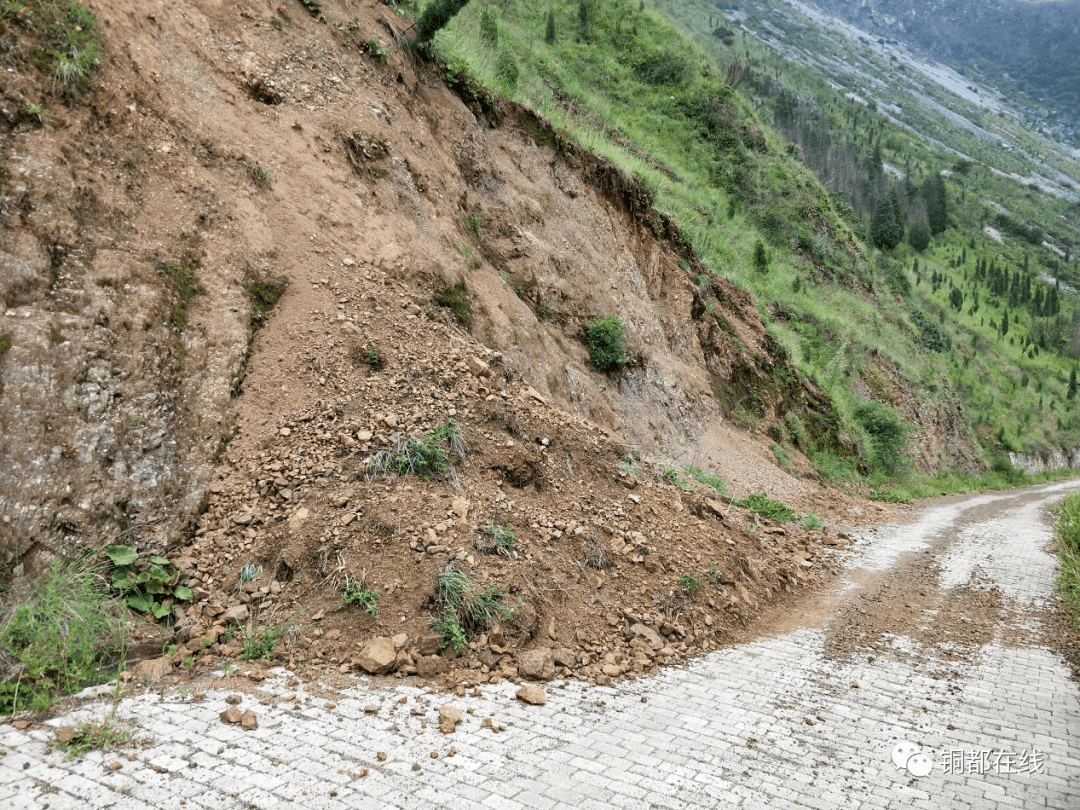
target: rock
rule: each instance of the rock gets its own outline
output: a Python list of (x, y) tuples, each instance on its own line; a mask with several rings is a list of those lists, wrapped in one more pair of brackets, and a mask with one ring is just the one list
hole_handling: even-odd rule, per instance
[(421, 638), (419, 644), (419, 652), (421, 656), (437, 655), (440, 650), (442, 643), (442, 636), (435, 634), (428, 634)]
[(172, 659), (167, 656), (162, 656), (154, 659), (146, 659), (139, 661), (131, 671), (132, 677), (137, 680), (158, 680), (171, 672), (173, 665)]
[(664, 641), (656, 632), (644, 624), (636, 623), (629, 628), (633, 634), (642, 639), (654, 650), (660, 650), (664, 645)]
[(409, 636), (405, 633), (394, 634), (391, 639), (396, 650), (401, 650), (408, 645)]
[(469, 368), (472, 374), (477, 377), (480, 378), (490, 375), (490, 368), (488, 364), (482, 360), (476, 357), (469, 358)]
[(438, 675), (447, 670), (447, 660), (438, 655), (431, 655), (422, 657), (416, 662), (416, 674), (421, 677), (430, 678)]
[(461, 710), (450, 705), (442, 705), (439, 711), (439, 728), (442, 733), (449, 734), (454, 732), (462, 714)]
[(494, 653), (488, 649), (482, 649), (477, 655), (478, 660), (484, 665), (492, 669), (497, 666), (502, 656)]
[(623, 673), (623, 669), (620, 665), (614, 664), (605, 664), (601, 670), (603, 674), (612, 678), (621, 676)]
[(466, 518), (471, 505), (468, 500), (459, 497), (454, 499), (451, 505), (451, 510), (461, 518)]
[(241, 717), (241, 727), (246, 731), (256, 730), (257, 726), (256, 716), (252, 710), (249, 709), (244, 711)]
[(247, 605), (241, 604), (225, 611), (221, 618), (226, 622), (244, 623), (249, 617), (249, 609)]
[(122, 767), (122, 763), (118, 761), (114, 761), (109, 764), (108, 769), (110, 772), (114, 772), (119, 771)]
[(717, 517), (724, 518), (725, 512), (723, 505), (718, 500), (707, 498), (705, 500), (705, 504), (710, 511)]
[(364, 645), (354, 663), (369, 674), (386, 674), (392, 670), (396, 659), (396, 651), (394, 643), (389, 637), (375, 637)]
[(239, 724), (242, 719), (242, 715), (239, 709), (235, 706), (231, 706), (219, 714), (221, 722), (229, 724)]
[(364, 712), (367, 714), (377, 714), (379, 710), (379, 706), (376, 704), (369, 704), (364, 706)]
[(238, 705), (242, 702), (242, 697), (237, 694), (233, 694), (226, 697), (226, 704), (233, 706)]
[(69, 726), (64, 726), (56, 730), (55, 737), (56, 742), (62, 745), (66, 745), (70, 743), (74, 737), (75, 731), (73, 727)]
[(242, 526), (246, 526), (252, 523), (254, 519), (253, 513), (249, 511), (245, 511), (238, 514), (233, 517), (233, 522), (238, 525)]
[(520, 688), (516, 693), (516, 697), (523, 702), (532, 705), (546, 705), (546, 694), (544, 689), (538, 685), (534, 684), (530, 684)]
[(308, 518), (310, 514), (309, 509), (305, 507), (300, 507), (288, 520), (289, 528), (294, 531), (298, 530)]
[(500, 647), (505, 646), (506, 642), (505, 632), (500, 625), (496, 625), (488, 632), (488, 638), (489, 644)]
[(549, 681), (555, 677), (555, 667), (552, 649), (542, 649), (526, 651), (518, 655), (518, 674), (522, 677), (528, 679)]
[(553, 660), (556, 665), (571, 668), (575, 667), (578, 663), (576, 654), (573, 650), (562, 648), (553, 649)]

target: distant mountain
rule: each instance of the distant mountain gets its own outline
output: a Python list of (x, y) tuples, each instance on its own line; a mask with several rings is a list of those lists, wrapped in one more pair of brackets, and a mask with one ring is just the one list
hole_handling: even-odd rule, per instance
[(1005, 86), (1012, 84), (1058, 115), (1080, 116), (1080, 0), (1045, 0), (1041, 2), (1024, 2), (1020, 0), (809, 0), (820, 7), (880, 36), (905, 41), (956, 67), (968, 67)]

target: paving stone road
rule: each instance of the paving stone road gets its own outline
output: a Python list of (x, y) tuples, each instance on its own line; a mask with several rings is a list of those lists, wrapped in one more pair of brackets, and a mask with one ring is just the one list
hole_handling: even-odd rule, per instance
[[(440, 696), (407, 685), (387, 689), (364, 683), (334, 699), (334, 707), (281, 679), (266, 682), (238, 706), (256, 711), (259, 727), (250, 733), (218, 721), (228, 692), (212, 689), (199, 704), (176, 692), (124, 698), (115, 709), (154, 741), (131, 762), (125, 753), (92, 752), (72, 762), (47, 749), (51, 730), (0, 728), (0, 808), (72, 808), (317, 808), (613, 808), (988, 808), (1080, 808), (1080, 692), (1057, 654), (1039, 645), (1038, 614), (1051, 594), (1054, 559), (1043, 549), (1051, 536), (1042, 508), (1076, 484), (1057, 484), (935, 505), (913, 523), (863, 537), (847, 563), (848, 573), (887, 572), (901, 560), (941, 543), (941, 586), (995, 583), (1023, 614), (1030, 636), (1023, 644), (1001, 632), (969, 661), (948, 661), (946, 678), (934, 652), (899, 629), (891, 641), (903, 656), (857, 653), (841, 661), (825, 657), (826, 622), (808, 618), (806, 626), (709, 655), (684, 667), (610, 688), (587, 688), (576, 682), (549, 684), (546, 706), (527, 706), (514, 699), (514, 683), (485, 687), (481, 697)], [(71, 725), (112, 711), (112, 702), (92, 702), (48, 725)], [(446, 702), (468, 711), (453, 735), (438, 732), (438, 708)], [(860, 587), (854, 573), (838, 585), (839, 601)], [(894, 750), (909, 742), (922, 756), (899, 755), (902, 767), (894, 765)], [(259, 702), (277, 696), (277, 709)], [(481, 727), (487, 717), (501, 732)], [(294, 693), (299, 703), (279, 700)]]

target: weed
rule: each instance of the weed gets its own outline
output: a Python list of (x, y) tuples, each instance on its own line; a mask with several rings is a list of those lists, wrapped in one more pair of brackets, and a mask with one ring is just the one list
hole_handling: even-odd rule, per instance
[(373, 617), (378, 617), (378, 607), (379, 593), (364, 586), (361, 580), (346, 576), (344, 588), (341, 595), (341, 603), (347, 605), (356, 605)]
[(321, 9), (320, 5), (317, 0), (298, 0), (308, 11), (311, 15), (321, 21), (326, 20)]
[(134, 548), (124, 545), (112, 545), (104, 551), (114, 565), (111, 575), (111, 588), (122, 596), (128, 607), (140, 613), (150, 613), (158, 620), (171, 616), (176, 601), (190, 602), (193, 597), (192, 591), (184, 582), (185, 578), (182, 573), (175, 569), (167, 558), (156, 555), (151, 555), (142, 560)]
[(778, 444), (773, 443), (769, 448), (773, 453), (778, 465), (785, 470), (790, 470), (790, 466), (793, 455), (792, 451)]
[(516, 535), (509, 523), (499, 527), (492, 520), (485, 529), (481, 538), (476, 541), (475, 546), (481, 553), (490, 554), (501, 554), (505, 556), (513, 556), (516, 549)]
[(692, 490), (679, 470), (675, 468), (663, 468), (663, 476), (681, 492), (691, 492)]
[(479, 239), (482, 223), (478, 216), (474, 213), (470, 213), (467, 218), (467, 224), (469, 229), (475, 238)]
[(585, 555), (582, 563), (583, 567), (587, 567), (599, 570), (606, 570), (611, 568), (613, 563), (609, 553), (600, 540), (594, 536), (589, 536), (586, 541), (586, 546)]
[(509, 621), (516, 612), (502, 602), (508, 588), (489, 587), (478, 593), (473, 592), (466, 574), (452, 564), (446, 567), (436, 582), (436, 599), (443, 609), (438, 615), (430, 616), (429, 625), (439, 633), (443, 640), (443, 647), (453, 645), (455, 654), (459, 654), (467, 643), (469, 633), (483, 632), (491, 628), (494, 624)]
[(174, 306), (169, 320), (177, 330), (182, 331), (187, 328), (187, 304), (200, 292), (194, 272), (199, 268), (199, 263), (195, 261), (189, 261), (182, 264), (156, 260), (155, 265), (159, 271), (163, 272), (172, 281), (178, 300)]
[(450, 310), (456, 320), (463, 326), (468, 328), (471, 322), (471, 307), (467, 295), (467, 288), (464, 278), (452, 286), (438, 291), (434, 297), (435, 303)]
[(257, 164), (251, 164), (246, 167), (246, 172), (248, 176), (257, 187), (261, 189), (265, 189), (270, 187), (272, 177), (272, 173), (269, 169)]
[(780, 523), (790, 523), (796, 520), (796, 513), (783, 503), (773, 500), (760, 493), (754, 493), (738, 504), (764, 517)]
[(375, 344), (371, 344), (364, 349), (363, 362), (371, 368), (375, 370), (381, 369), (385, 363), (385, 359), (379, 347)]
[(8, 334), (0, 333), (0, 357), (2, 357), (10, 350), (12, 343), (12, 339)]
[(252, 316), (250, 325), (254, 328), (259, 325), (265, 315), (275, 307), (285, 288), (284, 283), (276, 282), (268, 282), (257, 277), (251, 279), (243, 285), (252, 303)]
[(260, 630), (254, 627), (245, 630), (243, 638), (243, 649), (240, 656), (242, 660), (269, 659), (273, 657), (273, 650), (279, 640), (287, 630), (287, 623), (270, 627), (263, 626)]
[(691, 596), (698, 591), (701, 585), (701, 578), (697, 576), (687, 573), (683, 573), (678, 579), (678, 584), (683, 591), (687, 596)]
[(587, 342), (590, 358), (594, 366), (601, 372), (611, 371), (629, 363), (626, 341), (625, 328), (617, 315), (611, 315), (591, 321), (587, 327)]
[(719, 569), (715, 561), (711, 566), (708, 576), (709, 582), (713, 588), (722, 591), (729, 584), (733, 584), (733, 581), (727, 571)]
[(123, 657), (126, 640), (126, 624), (109, 592), (103, 569), (93, 566), (88, 557), (68, 562), (58, 562), (26, 591), (6, 594), (1, 604), (3, 620), (0, 624), (0, 663), (4, 670), (4, 682), (0, 684), (0, 714), (8, 714), (28, 708), (42, 710), (49, 707), (57, 696), (77, 691), (97, 679), (100, 668)]
[(262, 567), (252, 563), (247, 563), (241, 566), (238, 576), (238, 581), (234, 593), (239, 594), (243, 589), (245, 585), (255, 581), (262, 572)]
[(622, 474), (636, 477), (640, 477), (642, 474), (642, 470), (636, 464), (637, 459), (630, 456), (628, 456), (618, 463), (618, 471)]
[(61, 743), (59, 736), (55, 744), (66, 752), (65, 761), (76, 759), (93, 750), (112, 751), (130, 747), (136, 743), (136, 732), (130, 722), (120, 720), (112, 713), (100, 719), (83, 722), (77, 725), (70, 736)]
[(29, 104), (22, 107), (19, 112), (20, 118), (24, 120), (32, 122), (39, 127), (44, 128), (48, 128), (50, 118), (52, 114), (49, 109), (37, 104)]
[(813, 512), (810, 514), (805, 516), (802, 521), (803, 527), (807, 529), (818, 529), (824, 526), (823, 521)]
[(406, 434), (399, 437), (391, 450), (379, 451), (369, 462), (368, 470), (370, 478), (389, 472), (401, 476), (413, 474), (425, 480), (445, 472), (449, 467), (449, 456), (446, 447), (462, 460), (468, 454), (460, 425), (449, 419), (431, 433), (421, 439)]
[(385, 59), (388, 55), (388, 51), (381, 39), (375, 36), (366, 40), (363, 45), (364, 51), (371, 56), (380, 59)]

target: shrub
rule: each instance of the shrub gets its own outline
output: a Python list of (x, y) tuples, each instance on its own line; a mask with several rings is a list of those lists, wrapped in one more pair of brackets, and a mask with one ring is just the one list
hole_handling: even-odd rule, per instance
[(617, 315), (611, 315), (591, 321), (587, 327), (588, 348), (591, 362), (600, 372), (607, 372), (629, 363), (624, 327)]
[(185, 577), (173, 567), (167, 558), (151, 554), (143, 560), (134, 548), (124, 545), (114, 545), (104, 550), (114, 567), (111, 573), (111, 588), (122, 596), (128, 608), (141, 613), (151, 613), (156, 620), (171, 617), (176, 601), (191, 602), (193, 595), (191, 589), (184, 584)]
[(1055, 530), (1057, 540), (1056, 549), (1059, 559), (1059, 564), (1055, 577), (1063, 611), (1075, 629), (1080, 630), (1080, 493), (1074, 493), (1067, 496), (1060, 505)]
[(701, 577), (686, 573), (681, 575), (678, 579), (678, 583), (680, 587), (687, 596), (692, 595), (700, 588), (701, 582)]
[(868, 401), (857, 406), (854, 411), (855, 419), (868, 435), (875, 465), (885, 473), (892, 476), (902, 464), (904, 446), (910, 428), (891, 407), (875, 401)]
[(700, 468), (693, 466), (686, 466), (682, 469), (689, 477), (698, 483), (711, 488), (718, 494), (724, 494), (726, 491), (726, 485), (721, 477)]
[(500, 554), (511, 557), (516, 549), (516, 535), (509, 523), (498, 527), (492, 520), (485, 529), (481, 538), (475, 543), (477, 550), (487, 554)]
[(442, 609), (440, 613), (429, 618), (429, 626), (442, 636), (442, 648), (452, 644), (455, 654), (459, 654), (467, 643), (469, 633), (484, 632), (497, 623), (506, 622), (514, 616), (514, 610), (506, 606), (502, 600), (507, 591), (506, 587), (499, 588), (489, 587), (478, 593), (473, 591), (465, 573), (451, 564), (446, 567), (436, 582), (436, 598)]

